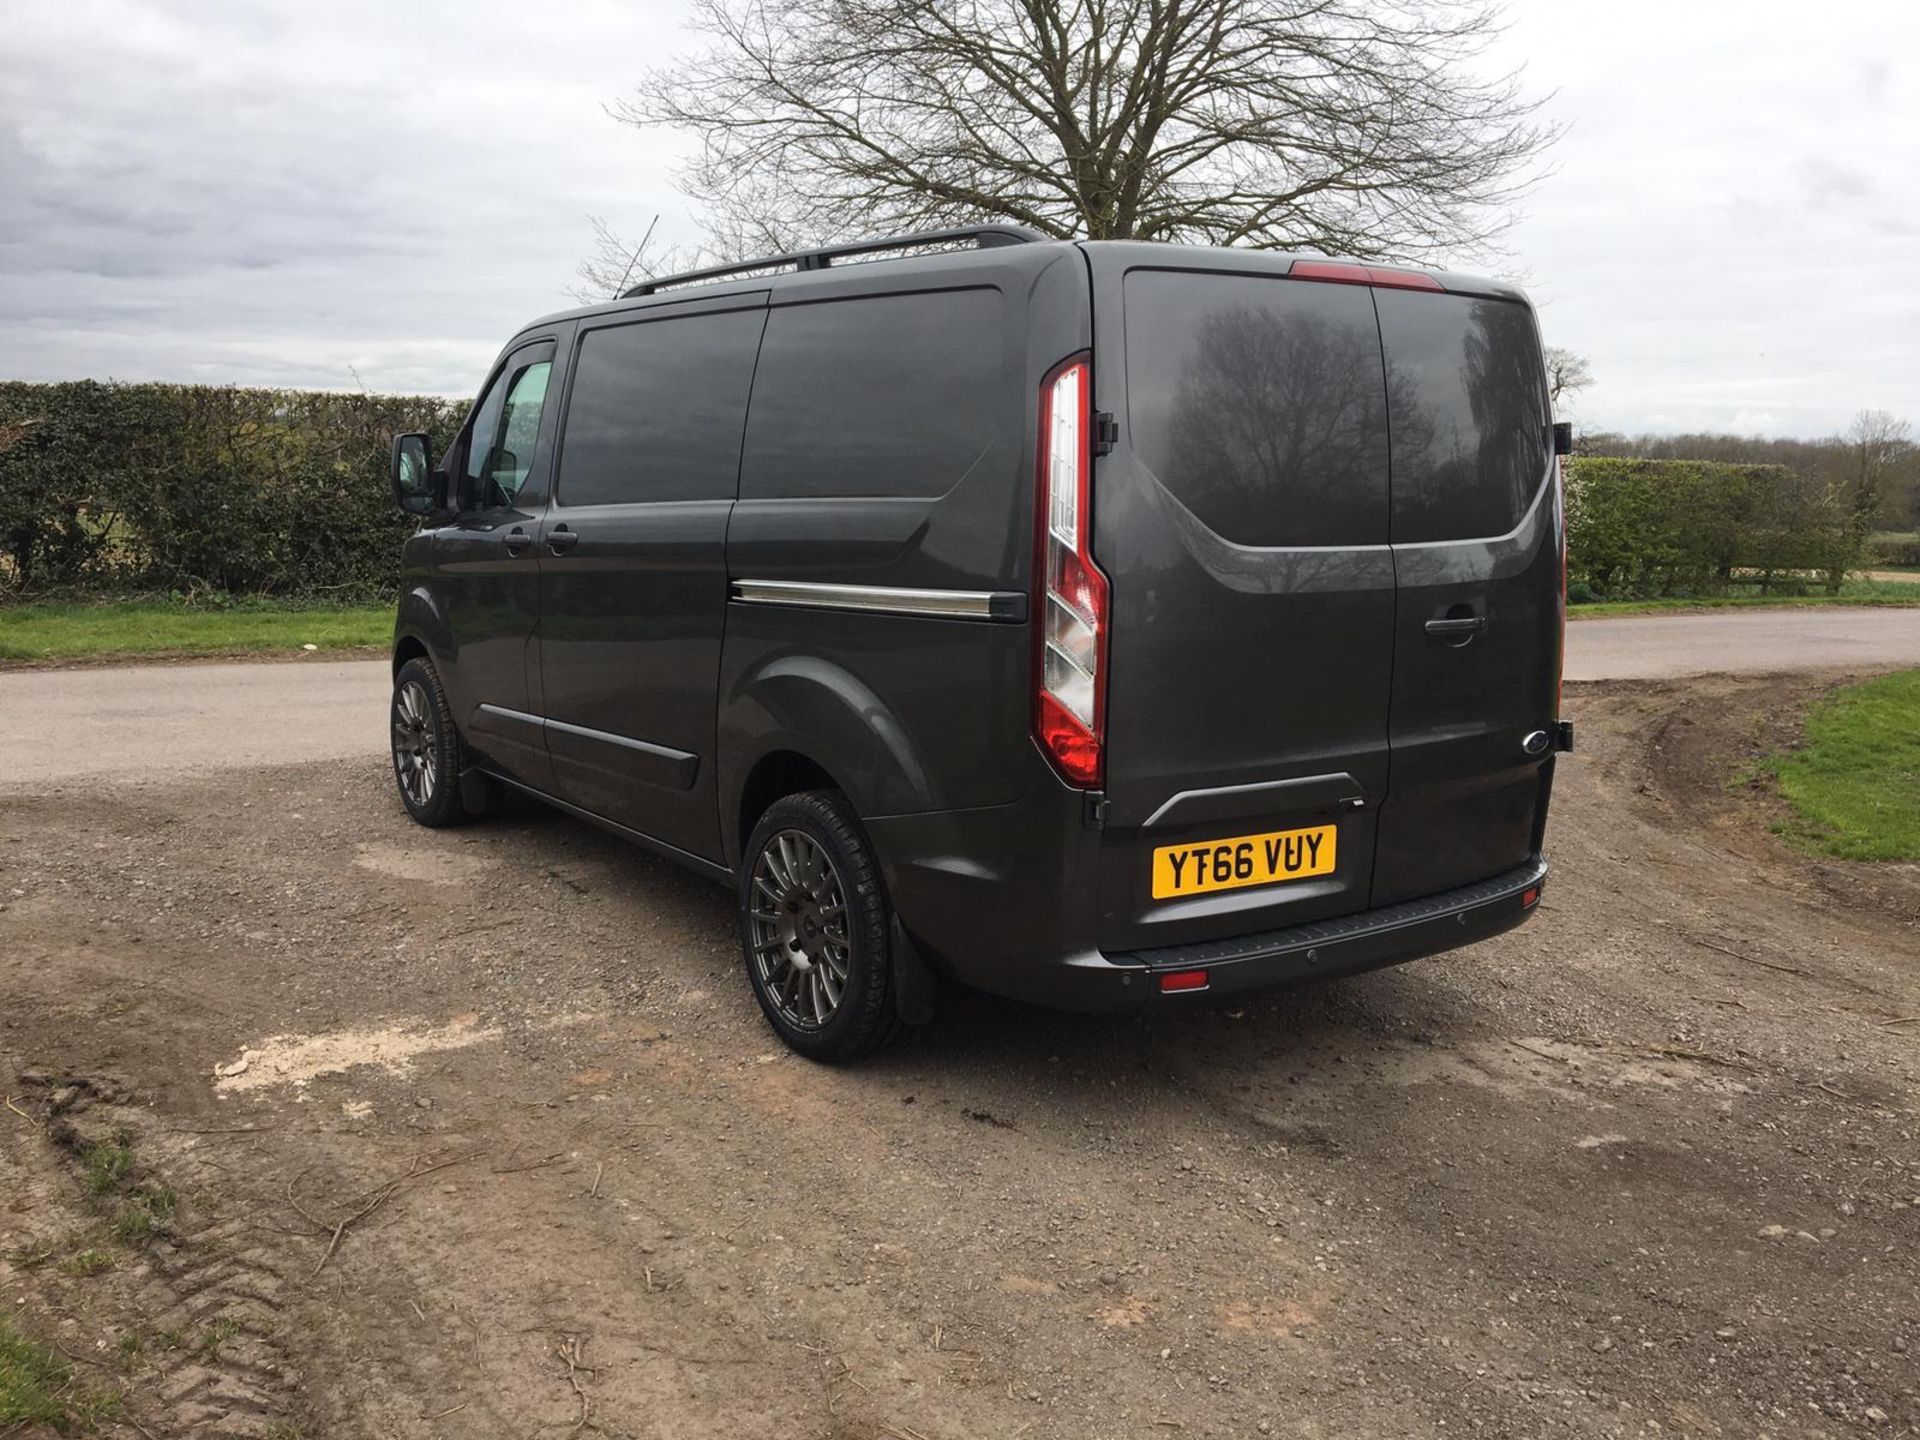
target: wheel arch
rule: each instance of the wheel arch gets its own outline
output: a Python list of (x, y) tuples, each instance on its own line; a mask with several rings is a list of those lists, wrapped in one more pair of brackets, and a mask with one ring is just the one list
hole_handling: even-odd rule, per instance
[(774, 803), (788, 795), (815, 789), (844, 790), (830, 772), (806, 754), (794, 749), (777, 749), (764, 754), (756, 761), (743, 780), (736, 809), (734, 853), (738, 853), (760, 818)]
[(742, 673), (728, 689), (719, 722), (723, 847), (729, 864), (737, 868), (745, 838), (764, 807), (782, 794), (826, 784), (844, 793), (860, 818), (938, 808), (932, 775), (906, 729), (882, 697), (852, 671), (820, 656), (790, 653), (772, 655)]
[(398, 637), (394, 645), (391, 666), (393, 672), (396, 676), (401, 668), (414, 659), (430, 659), (428, 647), (417, 635), (406, 634)]
[(415, 658), (427, 658), (443, 671), (450, 632), (441, 608), (432, 592), (421, 584), (407, 589), (402, 595), (397, 612), (391, 667), (396, 674), (403, 665)]

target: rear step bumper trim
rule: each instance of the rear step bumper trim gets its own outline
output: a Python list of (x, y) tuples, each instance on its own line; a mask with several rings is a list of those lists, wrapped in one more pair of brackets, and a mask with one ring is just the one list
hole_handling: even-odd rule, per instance
[(1355, 915), (1211, 941), (1107, 954), (1104, 959), (1116, 968), (1144, 967), (1150, 976), (1138, 999), (1161, 998), (1151, 977), (1162, 971), (1208, 970), (1208, 987), (1165, 997), (1171, 999), (1275, 987), (1301, 980), (1354, 973), (1436, 953), (1498, 934), (1523, 922), (1538, 905), (1525, 903), (1526, 892), (1542, 888), (1550, 868), (1542, 858), (1482, 882)]

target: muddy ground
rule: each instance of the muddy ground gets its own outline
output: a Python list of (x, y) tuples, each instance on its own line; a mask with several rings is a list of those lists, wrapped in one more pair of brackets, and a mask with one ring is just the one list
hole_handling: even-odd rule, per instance
[(974, 997), (861, 1069), (818, 1069), (777, 1049), (738, 973), (727, 893), (562, 817), (530, 809), (456, 833), (413, 829), (374, 757), (153, 785), (76, 780), (0, 799), (0, 1305), (74, 1356), (83, 1384), (124, 1397), (106, 1433), (158, 1437), (997, 1437), (1815, 1436), (1920, 1434), (1920, 873), (1810, 860), (1767, 833), (1776, 801), (1727, 780), (1835, 676), (1573, 687), (1582, 751), (1562, 765), (1550, 843), (1556, 871), (1537, 919), (1488, 945), (1221, 1013), (1089, 1021)]

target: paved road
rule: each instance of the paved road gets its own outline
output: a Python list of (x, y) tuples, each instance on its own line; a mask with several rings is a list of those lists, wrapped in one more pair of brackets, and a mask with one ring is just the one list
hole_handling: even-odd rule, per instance
[(1747, 609), (1578, 620), (1570, 625), (1566, 677), (1571, 680), (1666, 678), (1705, 673), (1755, 674), (1840, 667), (1920, 665), (1920, 609), (1815, 606), (1790, 609)]
[[(384, 747), (388, 670), (384, 661), (293, 661), (0, 672), (0, 787), (105, 775), (257, 766), (363, 755)], [(1809, 608), (1580, 620), (1570, 627), (1567, 678), (1577, 680), (1671, 677), (1699, 673), (1757, 673), (1830, 667), (1920, 664), (1920, 610)]]
[(0, 788), (106, 775), (261, 766), (355, 756), (378, 751), (386, 744), (386, 711), (389, 670), (385, 661), (302, 661), (287, 662), (156, 665), (0, 672)]

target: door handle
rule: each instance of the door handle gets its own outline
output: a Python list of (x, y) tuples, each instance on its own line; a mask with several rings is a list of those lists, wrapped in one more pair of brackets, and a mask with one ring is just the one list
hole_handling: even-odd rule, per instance
[(562, 524), (547, 533), (546, 542), (550, 553), (557, 556), (572, 548), (579, 541), (579, 534)]
[(1484, 628), (1486, 622), (1484, 616), (1476, 616), (1429, 619), (1424, 626), (1425, 633), (1430, 636), (1445, 639), (1469, 639)]
[(504, 546), (510, 556), (517, 556), (525, 552), (532, 542), (532, 537), (521, 527), (517, 526), (507, 532), (503, 540)]

